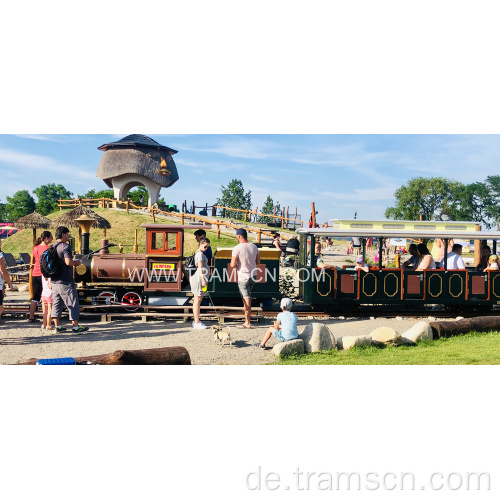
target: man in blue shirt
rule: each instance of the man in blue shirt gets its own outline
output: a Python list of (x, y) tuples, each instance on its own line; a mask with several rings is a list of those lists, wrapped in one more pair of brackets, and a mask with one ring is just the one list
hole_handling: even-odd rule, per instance
[[(206, 238), (206, 231), (204, 230), (200, 229), (196, 231), (195, 231), (194, 235), (198, 244), (199, 244), (201, 237)], [(212, 262), (212, 249), (210, 245), (203, 253), (207, 258), (208, 260), (208, 265), (210, 266)]]

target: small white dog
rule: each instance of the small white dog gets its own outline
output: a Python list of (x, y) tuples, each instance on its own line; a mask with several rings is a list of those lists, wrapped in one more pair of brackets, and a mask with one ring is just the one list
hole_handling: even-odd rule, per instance
[(226, 340), (229, 344), (230, 349), (232, 346), (232, 341), (231, 336), (229, 330), (224, 330), (221, 326), (215, 325), (211, 327), (213, 332), (214, 332), (214, 342), (220, 344), (218, 345), (224, 346), (226, 342)]

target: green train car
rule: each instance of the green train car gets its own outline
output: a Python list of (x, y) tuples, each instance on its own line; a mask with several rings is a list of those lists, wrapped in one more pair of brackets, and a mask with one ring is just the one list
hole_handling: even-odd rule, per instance
[[(314, 243), (322, 237), (345, 239), (357, 237), (365, 241), (368, 237), (379, 243), (378, 262), (383, 262), (382, 247), (385, 238), (401, 238), (417, 240), (443, 239), (446, 249), (449, 240), (493, 240), (493, 253), (496, 253), (496, 243), (500, 238), (500, 231), (474, 231), (475, 223), (438, 223), (430, 222), (411, 223), (422, 227), (407, 229), (394, 229), (399, 221), (384, 221), (391, 224), (392, 229), (384, 229), (381, 224), (353, 221), (354, 227), (338, 224), (334, 228), (298, 229), (300, 245), (299, 272), (300, 280), (300, 295), (305, 303), (332, 312), (345, 312), (382, 306), (387, 310), (424, 310), (431, 305), (442, 305), (449, 309), (465, 312), (491, 310), (494, 305), (500, 304), (500, 271), (481, 272), (472, 267), (461, 270), (448, 270), (446, 260), (443, 268), (421, 270), (421, 271), (379, 266), (371, 266), (367, 272), (346, 266), (326, 269), (315, 268)], [(405, 221), (409, 227), (409, 221)]]

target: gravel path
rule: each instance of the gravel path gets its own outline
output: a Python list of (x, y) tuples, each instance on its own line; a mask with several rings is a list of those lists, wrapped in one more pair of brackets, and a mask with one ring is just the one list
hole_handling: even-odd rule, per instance
[[(120, 349), (143, 349), (174, 346), (185, 346), (189, 352), (193, 364), (239, 365), (272, 363), (274, 359), (271, 349), (264, 351), (253, 347), (252, 344), (260, 341), (272, 320), (260, 324), (251, 329), (238, 329), (228, 324), (233, 339), (232, 348), (215, 345), (210, 330), (193, 330), (188, 323), (181, 323), (169, 320), (165, 321), (161, 320), (144, 323), (140, 321), (118, 320), (107, 323), (89, 321), (80, 323), (91, 328), (85, 335), (53, 334), (40, 328), (40, 323), (30, 324), (24, 319), (7, 317), (0, 327), (0, 364), (15, 364), (31, 358), (75, 357), (110, 353)], [(335, 336), (368, 334), (374, 329), (380, 326), (391, 326), (397, 331), (403, 333), (419, 320), (413, 319), (396, 320), (392, 319), (339, 319), (315, 320), (311, 319), (299, 319), (299, 332), (311, 321), (322, 321), (330, 327)], [(271, 347), (277, 342), (272, 338), (267, 345)], [(208, 326), (216, 323), (207, 321)]]

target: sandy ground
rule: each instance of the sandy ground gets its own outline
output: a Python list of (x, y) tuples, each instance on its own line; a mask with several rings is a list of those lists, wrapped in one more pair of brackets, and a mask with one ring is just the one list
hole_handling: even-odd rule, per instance
[[(271, 319), (261, 323), (255, 323), (252, 329), (236, 329), (238, 323), (228, 324), (233, 339), (232, 348), (215, 345), (211, 330), (193, 330), (189, 323), (166, 320), (155, 320), (144, 323), (140, 321), (121, 320), (105, 323), (84, 319), (81, 324), (90, 327), (89, 332), (81, 336), (73, 336), (67, 333), (56, 334), (40, 329), (40, 323), (29, 324), (24, 318), (5, 316), (0, 328), (0, 364), (12, 364), (21, 362), (30, 358), (77, 357), (110, 353), (120, 349), (143, 349), (174, 346), (183, 346), (188, 349), (193, 364), (239, 365), (272, 363), (274, 359), (271, 348), (264, 351), (252, 346), (261, 340), (267, 329), (272, 323)], [(421, 319), (390, 319), (386, 318), (368, 319), (316, 319), (310, 317), (299, 319), (299, 333), (309, 322), (318, 321), (325, 323), (337, 338), (346, 335), (359, 335), (368, 334), (376, 328), (382, 326), (392, 326), (399, 334), (405, 331)], [(325, 263), (340, 266), (347, 263), (346, 259), (353, 260), (353, 256), (347, 256), (345, 246), (335, 245), (330, 249), (324, 251)], [(19, 292), (10, 292), (6, 300), (27, 300), (27, 294)], [(272, 338), (268, 343), (269, 348), (275, 344), (276, 340)], [(210, 326), (217, 323), (213, 322), (205, 322)]]
[[(251, 345), (260, 341), (268, 327), (272, 324), (271, 320), (256, 325), (251, 329), (236, 329), (236, 323), (228, 325), (233, 339), (232, 348), (215, 345), (210, 330), (193, 330), (188, 323), (161, 320), (144, 323), (140, 321), (121, 320), (105, 323), (94, 321), (81, 321), (82, 325), (89, 326), (90, 330), (85, 335), (73, 336), (66, 333), (56, 334), (40, 329), (40, 323), (30, 324), (24, 319), (7, 317), (0, 327), (0, 364), (15, 364), (31, 358), (76, 357), (109, 353), (122, 349), (143, 349), (173, 346), (185, 346), (189, 352), (193, 364), (241, 365), (271, 363), (274, 359), (271, 348), (263, 351)], [(315, 320), (317, 319), (299, 319), (299, 333), (309, 322), (316, 321), (324, 322), (336, 336), (369, 334), (372, 330), (380, 326), (391, 326), (397, 331), (402, 333), (418, 321), (417, 319), (344, 319)], [(267, 345), (271, 347), (277, 342), (272, 338)], [(208, 326), (216, 323), (207, 321)]]

